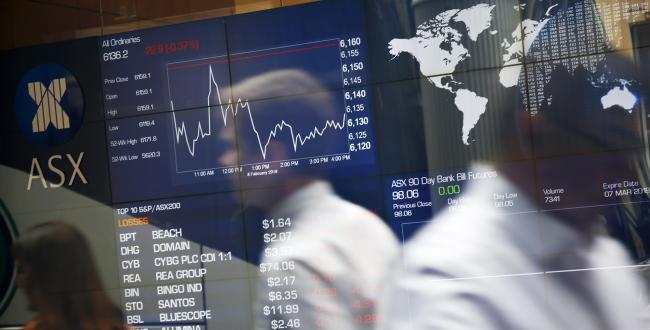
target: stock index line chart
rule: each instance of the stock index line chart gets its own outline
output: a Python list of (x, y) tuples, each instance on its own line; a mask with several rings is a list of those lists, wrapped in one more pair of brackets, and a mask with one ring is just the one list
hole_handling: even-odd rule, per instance
[(369, 135), (363, 128), (369, 124), (365, 111), (366, 88), (347, 88), (362, 83), (363, 61), (358, 59), (360, 52), (354, 48), (362, 43), (358, 38), (343, 40), (337, 38), (232, 54), (228, 56), (195, 59), (167, 64), (167, 81), (173, 129), (173, 144), (177, 173), (224, 169), (234, 165), (220, 161), (218, 155), (224, 153), (236, 143), (242, 150), (238, 166), (247, 166), (265, 163), (282, 163), (298, 165), (300, 160), (307, 160), (311, 163), (334, 156), (342, 160), (349, 160), (352, 151), (371, 149)]

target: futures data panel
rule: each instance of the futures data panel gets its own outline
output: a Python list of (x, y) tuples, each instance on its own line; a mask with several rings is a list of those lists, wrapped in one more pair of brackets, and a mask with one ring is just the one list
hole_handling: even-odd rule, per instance
[(387, 208), (385, 217), (395, 232), (405, 241), (411, 238), (414, 233), (427, 223), (434, 215), (439, 214), (443, 211), (450, 213), (467, 212), (478, 205), (482, 205), (492, 212), (499, 214), (513, 214), (534, 213), (538, 208), (536, 203), (529, 196), (534, 190), (534, 185), (532, 181), (526, 186), (517, 187), (505, 184), (510, 176), (534, 178), (534, 170), (532, 161), (521, 161), (519, 162), (505, 163), (496, 168), (481, 166), (476, 166), (466, 169), (416, 173), (391, 177), (387, 177), (385, 181), (386, 201)]

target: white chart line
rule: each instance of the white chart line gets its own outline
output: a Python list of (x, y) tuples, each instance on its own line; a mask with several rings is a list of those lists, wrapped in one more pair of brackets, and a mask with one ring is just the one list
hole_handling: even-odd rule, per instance
[[(207, 104), (210, 104), (214, 86), (223, 121), (224, 127), (228, 126), (228, 116), (230, 112), (233, 118), (237, 116), (240, 110), (246, 110), (252, 127), (257, 139), (261, 154), (264, 160), (266, 160), (268, 146), (273, 138), (280, 132), (287, 128), (291, 136), (293, 151), (297, 152), (298, 148), (304, 145), (311, 140), (323, 136), (328, 129), (341, 130), (347, 127), (346, 123), (347, 113), (344, 113), (341, 121), (331, 120), (327, 120), (322, 128), (315, 127), (308, 133), (304, 135), (295, 132), (292, 125), (283, 120), (275, 125), (273, 129), (269, 132), (268, 137), (264, 140), (255, 124), (249, 102), (240, 98), (234, 103), (229, 98), (227, 106), (224, 106), (222, 101), (218, 83), (216, 82), (212, 67), (213, 66), (209, 66), (209, 90), (207, 98)], [(184, 121), (178, 127), (173, 101), (170, 102), (175, 130), (176, 144), (180, 144), (183, 137), (187, 148), (191, 156), (195, 156), (196, 143), (200, 140), (212, 135), (212, 129), (211, 120), (212, 106), (208, 106), (208, 129), (204, 130), (201, 122), (199, 121), (195, 137), (190, 138)]]

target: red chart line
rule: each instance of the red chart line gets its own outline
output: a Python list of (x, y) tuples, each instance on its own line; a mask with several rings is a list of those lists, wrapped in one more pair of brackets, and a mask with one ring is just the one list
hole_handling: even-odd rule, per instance
[(253, 59), (272, 56), (288, 54), (307, 51), (318, 49), (334, 47), (339, 47), (338, 43), (330, 43), (321, 45), (293, 49), (260, 54), (247, 56), (237, 57), (232, 58), (213, 61), (209, 61), (192, 64), (173, 66), (169, 67), (169, 70), (185, 69), (220, 63), (233, 62)]

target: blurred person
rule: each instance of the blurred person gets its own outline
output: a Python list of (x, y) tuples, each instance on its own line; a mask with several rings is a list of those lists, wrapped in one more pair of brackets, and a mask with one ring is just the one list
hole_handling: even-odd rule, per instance
[[(255, 313), (257, 329), (270, 329), (281, 323), (292, 326), (307, 329), (374, 329), (375, 305), (398, 253), (397, 241), (392, 233), (379, 217), (369, 211), (338, 196), (327, 179), (325, 171), (316, 169), (282, 168), (280, 173), (255, 179), (273, 190), (247, 191), (244, 198), (248, 210), (247, 217), (251, 217), (254, 209), (261, 219), (290, 219), (291, 240), (272, 242), (263, 247), (285, 252), (276, 255), (261, 253), (261, 265), (292, 265), (288, 268), (262, 273), (257, 288)], [(264, 131), (270, 127), (260, 128), (263, 123), (279, 124), (282, 117), (285, 124), (292, 125), (292, 132), (304, 136), (309, 132), (298, 132), (298, 127), (323, 127), (323, 123), (342, 120), (336, 114), (341, 113), (321, 84), (307, 73), (297, 70), (277, 70), (247, 79), (232, 87), (233, 93), (247, 101), (240, 101), (237, 113), (239, 117), (236, 134), (234, 128), (222, 131), (221, 140), (232, 147), (222, 156), (220, 162), (226, 167), (265, 161), (301, 158), (311, 154), (320, 154), (339, 147), (318, 141), (308, 141), (297, 150), (292, 143), (288, 125), (283, 125), (266, 145), (266, 158), (262, 160), (259, 141), (254, 136), (248, 122), (249, 115), (254, 118), (258, 131)], [(265, 306), (285, 306), (294, 304), (300, 306), (297, 313), (264, 313)], [(296, 279), (290, 285), (271, 288), (267, 286), (267, 275), (277, 278)], [(292, 293), (293, 289), (296, 295), (275, 303), (269, 302), (269, 292), (275, 290)], [(296, 95), (273, 99), (273, 109), (267, 108), (263, 101), (254, 101), (270, 96), (282, 95), (287, 92)], [(333, 132), (321, 130), (324, 138)]]
[[(613, 226), (610, 211), (627, 213), (623, 226), (628, 229), (641, 227), (636, 221), (647, 221), (648, 195), (611, 199), (613, 206), (606, 208), (595, 206), (569, 208), (552, 211), (509, 214), (494, 207), (494, 193), (516, 193), (518, 208), (532, 210), (539, 209), (540, 183), (556, 181), (559, 176), (573, 185), (561, 188), (587, 189), (603, 178), (633, 179), (646, 184), (649, 172), (641, 150), (630, 150), (641, 139), (639, 113), (620, 104), (604, 110), (600, 92), (605, 75), (592, 67), (590, 61), (597, 60), (597, 70), (614, 70), (627, 73), (635, 67), (627, 53), (568, 59), (574, 68), (562, 68), (560, 60), (551, 69), (542, 107), (535, 114), (519, 109), (511, 109), (517, 116), (513, 130), (527, 131), (523, 127), (533, 127), (531, 134), (521, 134), (516, 143), (528, 157), (554, 157), (579, 154), (584, 157), (597, 156), (606, 151), (627, 148), (622, 158), (601, 157), (599, 162), (588, 163), (566, 159), (561, 170), (537, 159), (533, 172), (479, 158), (468, 166), (470, 172), (494, 175), (495, 179), (470, 181), (458, 199), (465, 201), (462, 207), (444, 209), (408, 243), (403, 254), (403, 264), (397, 272), (388, 294), (381, 300), (379, 310), (379, 329), (645, 329), (650, 328), (644, 284), (628, 252), (621, 243), (603, 233), (603, 228)], [(585, 1), (528, 1), (528, 11), (550, 14), (550, 9), (567, 10), (579, 3), (597, 9), (596, 2)], [(521, 90), (508, 90), (503, 92), (531, 103), (529, 91), (520, 85)], [(641, 241), (649, 239), (636, 231), (630, 242), (642, 256)], [(610, 32), (595, 34), (598, 40), (579, 40), (607, 46)], [(523, 85), (541, 74), (532, 64)], [(545, 29), (559, 29), (557, 21), (548, 19)], [(632, 88), (629, 81), (615, 88)], [(636, 213), (624, 211), (632, 208), (638, 209)]]
[[(469, 171), (476, 173), (498, 173), (499, 177), (486, 184), (468, 184), (460, 198), (470, 201), (464, 208), (442, 211), (406, 245), (402, 265), (388, 294), (381, 301), (379, 311), (380, 329), (647, 329), (647, 304), (644, 283), (640, 280), (627, 251), (617, 240), (601, 234), (602, 223), (598, 208), (590, 208), (526, 214), (506, 214), (494, 208), (494, 201), (487, 197), (494, 193), (518, 193), (518, 206), (527, 209), (535, 209), (535, 191), (530, 189), (528, 172), (507, 172), (498, 165), (474, 164)], [(587, 178), (593, 170), (605, 170), (595, 163), (594, 168), (582, 170)]]
[(118, 330), (127, 329), (123, 326), (121, 311), (112, 303), (104, 290), (88, 244), (82, 233), (73, 226), (59, 222), (50, 222), (35, 226), (23, 233), (15, 243), (12, 250), (17, 266), (17, 284), (26, 294), (30, 309), (37, 315), (25, 326), (26, 330), (56, 329), (99, 330)]

